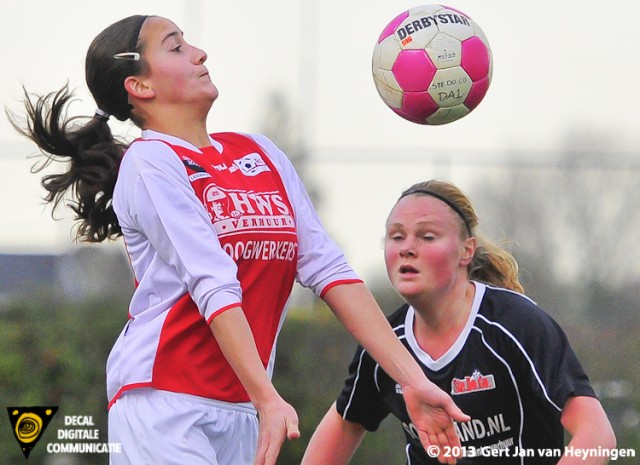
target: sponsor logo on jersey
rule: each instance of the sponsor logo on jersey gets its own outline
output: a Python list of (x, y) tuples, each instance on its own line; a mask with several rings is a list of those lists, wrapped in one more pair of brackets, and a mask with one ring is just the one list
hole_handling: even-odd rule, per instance
[(267, 231), (279, 230), (293, 233), (295, 229), (295, 221), (289, 208), (278, 191), (259, 192), (236, 189), (225, 189), (211, 183), (203, 191), (203, 202), (207, 209), (213, 224), (219, 236), (223, 237), (226, 235), (243, 231), (254, 231), (258, 230)]
[(276, 260), (292, 262), (297, 258), (297, 242), (289, 241), (275, 241), (271, 240), (257, 241), (238, 241), (234, 243), (228, 243), (221, 244), (223, 249), (234, 261), (238, 262), (241, 260)]
[(218, 171), (224, 171), (229, 169), (227, 165), (224, 163), (220, 163), (222, 164), (212, 164), (213, 168)]
[(196, 180), (204, 178), (209, 178), (212, 176), (206, 172), (198, 172), (188, 176), (190, 182), (196, 181)]
[(395, 385), (395, 390), (396, 394), (402, 395), (403, 393), (402, 387), (398, 384)]
[(230, 171), (233, 172), (238, 170), (246, 176), (255, 176), (261, 173), (270, 171), (269, 166), (265, 163), (260, 154), (255, 152), (246, 155), (239, 159), (234, 161), (234, 167), (232, 167)]
[[(457, 435), (462, 443), (469, 441), (485, 439), (486, 440), (499, 434), (506, 433), (513, 429), (507, 422), (503, 413), (499, 413), (487, 417), (483, 419), (473, 418), (467, 422), (461, 423), (454, 422), (454, 427)], [(504, 442), (500, 442), (485, 446), (492, 448), (504, 446), (512, 446), (513, 442), (509, 443), (509, 439), (513, 440), (513, 438), (509, 438)]]
[(451, 388), (451, 395), (458, 395), (476, 392), (494, 389), (496, 388), (494, 377), (493, 375), (482, 375), (479, 370), (475, 370), (471, 376), (467, 376), (463, 379), (453, 378)]

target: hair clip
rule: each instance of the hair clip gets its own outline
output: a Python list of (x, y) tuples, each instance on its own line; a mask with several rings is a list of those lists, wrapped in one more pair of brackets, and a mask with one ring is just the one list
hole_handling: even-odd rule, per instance
[(109, 120), (110, 116), (110, 114), (99, 108), (96, 108), (94, 114), (94, 118), (97, 118), (105, 122)]
[(140, 53), (136, 52), (121, 52), (123, 53), (118, 53), (113, 55), (113, 58), (118, 60), (122, 60), (139, 61), (140, 59)]

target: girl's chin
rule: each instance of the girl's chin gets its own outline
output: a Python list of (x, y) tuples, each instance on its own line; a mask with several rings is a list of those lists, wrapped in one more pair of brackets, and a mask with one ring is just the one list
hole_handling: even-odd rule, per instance
[(418, 289), (416, 285), (405, 283), (401, 283), (395, 286), (394, 285), (395, 290), (403, 299), (407, 300), (420, 295), (421, 293), (421, 289)]

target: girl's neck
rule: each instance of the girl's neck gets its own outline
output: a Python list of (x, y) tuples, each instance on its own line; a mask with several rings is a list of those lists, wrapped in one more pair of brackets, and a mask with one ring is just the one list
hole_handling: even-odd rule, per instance
[(415, 317), (413, 330), (417, 341), (421, 348), (435, 360), (439, 358), (451, 348), (462, 332), (468, 320), (471, 310), (475, 294), (475, 285), (467, 280), (450, 290), (440, 298), (434, 298), (428, 299), (428, 303), (416, 302), (411, 304), (415, 311)]
[(170, 115), (165, 112), (156, 111), (153, 117), (148, 116), (145, 120), (144, 129), (152, 130), (179, 138), (199, 148), (211, 145), (206, 125), (206, 112), (202, 115), (191, 112), (181, 112), (179, 108), (174, 108)]

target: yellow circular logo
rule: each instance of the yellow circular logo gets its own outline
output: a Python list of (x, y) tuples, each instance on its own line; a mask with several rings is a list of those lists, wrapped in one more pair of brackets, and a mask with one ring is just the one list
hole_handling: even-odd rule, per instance
[(34, 441), (38, 438), (43, 425), (42, 419), (37, 415), (29, 412), (25, 412), (17, 419), (15, 426), (15, 433), (18, 440), (24, 443), (30, 443)]

